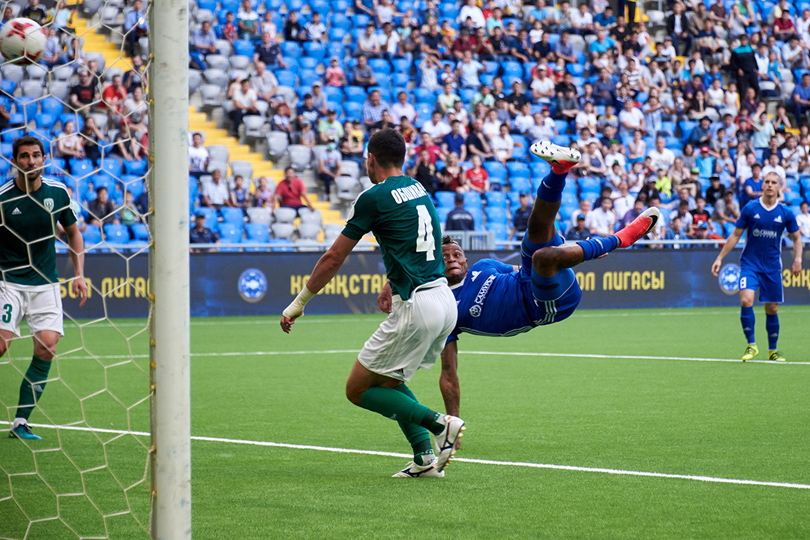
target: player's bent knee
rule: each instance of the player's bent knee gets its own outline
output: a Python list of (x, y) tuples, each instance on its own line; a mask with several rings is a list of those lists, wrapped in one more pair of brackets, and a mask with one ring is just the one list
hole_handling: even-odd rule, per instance
[(545, 277), (551, 277), (556, 274), (558, 270), (557, 261), (557, 251), (555, 247), (545, 247), (536, 251), (532, 256), (532, 266), (537, 273)]

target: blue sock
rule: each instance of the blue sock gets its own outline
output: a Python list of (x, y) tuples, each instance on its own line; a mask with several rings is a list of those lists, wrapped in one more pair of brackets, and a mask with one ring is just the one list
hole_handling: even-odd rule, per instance
[(561, 195), (565, 185), (567, 174), (558, 174), (551, 171), (541, 182), (537, 192), (537, 198), (544, 201), (553, 203), (561, 201)]
[(769, 346), (769, 350), (773, 351), (777, 349), (777, 344), (779, 332), (779, 318), (777, 313), (773, 315), (766, 315), (766, 327), (768, 336)]
[(577, 244), (583, 249), (584, 255), (584, 262), (598, 257), (618, 248), (619, 244), (619, 239), (615, 236), (609, 236), (607, 237), (597, 237), (582, 241), (578, 241)]
[(740, 316), (743, 329), (748, 344), (755, 344), (755, 317), (753, 307), (741, 307), (741, 316)]

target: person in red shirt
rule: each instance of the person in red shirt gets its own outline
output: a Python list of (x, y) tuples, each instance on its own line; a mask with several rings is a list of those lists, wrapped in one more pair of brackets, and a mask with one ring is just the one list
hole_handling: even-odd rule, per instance
[(459, 36), (453, 44), (452, 49), (452, 53), (455, 58), (459, 60), (463, 58), (464, 51), (471, 50), (473, 49), (473, 44), (467, 29), (463, 28), (459, 31)]
[(414, 149), (414, 154), (418, 156), (422, 150), (427, 150), (430, 156), (430, 164), (435, 165), (438, 159), (445, 161), (446, 157), (441, 148), (433, 143), (433, 139), (431, 135), (425, 132), (421, 133), (421, 145)]
[(473, 53), (478, 55), (479, 60), (495, 60), (494, 53), (494, 49), (490, 39), (486, 36), (486, 30), (483, 28), (477, 28), (475, 34), (471, 39)]
[(774, 34), (777, 38), (781, 37), (785, 39), (789, 36), (795, 33), (795, 27), (788, 10), (784, 9), (782, 13), (781, 17), (774, 20)]
[(472, 158), (473, 167), (465, 172), (464, 179), (464, 191), (475, 191), (481, 194), (488, 192), (490, 188), (487, 169), (483, 168), (480, 156), (476, 155)]
[[(276, 187), (272, 200), (271, 206), (274, 208), (277, 202), (280, 207), (292, 208), (298, 211), (305, 206), (311, 210), (314, 210), (313, 206), (306, 195), (306, 187), (302, 180), (295, 175), (295, 171), (292, 167), (288, 167), (285, 171), (284, 177)], [(301, 204), (303, 199), (305, 204)]]
[(103, 110), (106, 109), (111, 117), (120, 113), (121, 106), (128, 94), (127, 90), (123, 85), (121, 75), (115, 75), (112, 80), (112, 82), (102, 91), (102, 101), (99, 107)]
[(237, 38), (237, 28), (234, 22), (234, 14), (231, 12), (227, 12), (226, 17), (226, 22), (223, 26), (222, 30), (222, 34), (223, 38), (228, 40), (232, 45)]

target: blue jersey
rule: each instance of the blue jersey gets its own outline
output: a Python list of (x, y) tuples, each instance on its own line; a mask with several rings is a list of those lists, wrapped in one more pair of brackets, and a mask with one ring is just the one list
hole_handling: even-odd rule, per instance
[(471, 267), (462, 283), (451, 287), (456, 298), (458, 309), (457, 326), (450, 335), (448, 341), (458, 340), (458, 334), (465, 332), (478, 335), (497, 336), (511, 336), (526, 332), (539, 325), (554, 322), (553, 314), (546, 316), (535, 304), (532, 294), (529, 280), (511, 265), (488, 259), (482, 259)]
[(799, 229), (794, 213), (781, 203), (777, 203), (769, 209), (762, 204), (761, 199), (755, 199), (748, 203), (742, 210), (736, 223), (736, 227), (747, 231), (746, 243), (740, 258), (741, 267), (757, 272), (780, 272), (782, 267), (781, 262), (781, 237), (786, 228), (789, 233), (794, 233)]

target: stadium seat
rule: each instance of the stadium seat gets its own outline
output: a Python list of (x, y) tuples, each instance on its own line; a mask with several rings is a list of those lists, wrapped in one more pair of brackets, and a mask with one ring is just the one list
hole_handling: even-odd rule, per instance
[(101, 231), (98, 226), (92, 225), (87, 225), (85, 230), (82, 234), (86, 248), (96, 245), (101, 243), (102, 237)]
[(297, 213), (295, 209), (283, 207), (280, 207), (275, 210), (273, 215), (277, 223), (288, 223), (292, 224), (296, 217), (297, 217)]
[(144, 176), (147, 171), (147, 163), (146, 159), (143, 159), (135, 161), (124, 161), (124, 167), (127, 175)]
[(503, 192), (495, 191), (490, 191), (485, 194), (485, 199), (487, 204), (487, 208), (506, 208), (507, 196)]
[(301, 47), (297, 42), (293, 41), (286, 41), (280, 44), (283, 57), (298, 57), (302, 55), (302, 51)]
[(345, 96), (348, 101), (353, 103), (357, 103), (362, 105), (365, 101), (367, 96), (366, 90), (364, 88), (356, 86), (346, 86), (344, 89)]
[(310, 240), (317, 240), (319, 234), (321, 230), (320, 225), (309, 223), (302, 223), (297, 230), (301, 239)]
[(485, 214), (487, 217), (487, 223), (505, 223), (509, 220), (505, 208), (501, 207), (492, 207), (488, 206), (485, 210)]
[(224, 223), (237, 224), (241, 226), (244, 220), (244, 214), (241, 208), (225, 207), (221, 207), (220, 212)]
[[(295, 230), (294, 226), (289, 223), (277, 223), (272, 225), (273, 237), (275, 239), (290, 239)], [(263, 227), (266, 238), (261, 240), (256, 239), (250, 241), (254, 241), (269, 242), (269, 231)], [(248, 237), (251, 238), (251, 231), (248, 229)], [(248, 225), (247, 227), (254, 227), (253, 223)]]
[(438, 207), (446, 207), (452, 209), (454, 205), (455, 193), (447, 191), (437, 191), (435, 195)]
[(482, 204), (482, 200), (480, 194), (474, 191), (469, 191), (464, 193), (464, 206), (468, 211), (472, 211), (473, 209), (477, 209), (480, 211)]
[(242, 227), (241, 223), (225, 222), (220, 227), (219, 232), (220, 238), (220, 242), (224, 244), (239, 244), (242, 240)]
[(497, 161), (486, 161), (483, 165), (485, 170), (487, 170), (491, 182), (495, 181), (505, 185), (508, 176), (508, 172), (506, 167), (501, 163)]
[[(234, 54), (238, 56), (252, 58), (255, 50), (255, 48), (252, 42), (245, 40), (235, 40), (233, 44)], [(210, 58), (210, 54), (208, 58)]]
[(123, 225), (109, 224), (104, 225), (105, 241), (109, 244), (127, 244), (130, 240), (129, 231), (127, 227)]
[(515, 176), (509, 178), (509, 184), (512, 190), (519, 193), (524, 192), (529, 194), (533, 191), (531, 182), (528, 176)]

